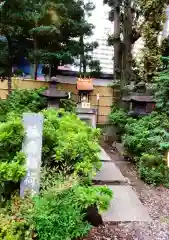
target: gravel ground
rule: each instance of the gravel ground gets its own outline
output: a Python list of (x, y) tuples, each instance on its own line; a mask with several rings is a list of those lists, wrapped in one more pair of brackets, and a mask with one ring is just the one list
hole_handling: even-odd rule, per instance
[[(112, 153), (111, 148), (107, 146), (103, 146), (107, 152), (112, 158), (121, 170), (123, 175), (128, 178), (131, 185), (134, 188), (143, 204), (147, 208), (152, 219), (150, 223), (137, 222), (123, 223), (113, 223), (107, 224), (98, 228), (93, 228), (88, 237), (82, 240), (169, 240), (169, 190), (161, 186), (157, 188), (153, 186), (150, 186), (142, 182), (138, 177), (135, 167), (131, 164), (123, 161)], [(118, 158), (120, 160), (118, 163)]]

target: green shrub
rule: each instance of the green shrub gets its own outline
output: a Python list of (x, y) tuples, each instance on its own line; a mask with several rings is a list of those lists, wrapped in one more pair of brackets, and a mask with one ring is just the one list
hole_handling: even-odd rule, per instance
[(11, 118), (4, 123), (0, 123), (0, 161), (5, 161), (10, 162), (16, 154), (17, 151), (18, 153), (21, 149), (24, 135), (24, 129), (20, 118), (19, 118), (15, 116), (12, 118)]
[(118, 130), (120, 134), (124, 134), (125, 129), (125, 125), (129, 122), (132, 121), (132, 117), (131, 119), (124, 110), (119, 108), (114, 105), (112, 105), (111, 110), (111, 112), (109, 116), (110, 123), (117, 127), (117, 131)]
[(0, 240), (8, 239), (15, 240), (27, 239), (31, 240), (35, 239), (44, 240), (48, 239), (53, 240), (73, 240), (79, 237), (86, 236), (92, 227), (87, 221), (85, 221), (86, 210), (90, 205), (96, 204), (100, 210), (107, 210), (109, 203), (112, 198), (112, 191), (106, 187), (89, 187), (84, 185), (79, 179), (72, 177), (65, 177), (62, 175), (58, 174), (53, 170), (42, 172), (41, 187), (40, 195), (33, 197), (27, 196), (23, 199), (15, 196), (8, 203), (5, 209), (0, 208)]
[(168, 115), (169, 113), (169, 70), (165, 70), (167, 71), (162, 71), (156, 79), (155, 97), (156, 103), (156, 107), (158, 111), (167, 113)]
[(35, 203), (34, 220), (37, 232), (38, 239), (43, 240), (49, 239), (52, 240), (69, 240), (74, 239), (85, 236), (90, 231), (91, 227), (89, 223), (84, 221), (85, 211), (89, 205), (95, 204), (103, 209), (107, 209), (111, 198), (112, 198), (112, 191), (105, 187), (90, 187), (82, 185), (81, 184), (78, 179), (75, 179), (70, 177), (65, 179), (60, 176), (55, 177), (53, 173), (50, 182), (45, 178), (45, 182), (47, 180), (47, 184), (43, 185), (42, 188), (41, 195), (34, 199)]
[[(169, 184), (169, 179), (168, 177), (169, 173), (168, 168), (166, 163), (163, 159), (167, 152), (169, 148), (169, 119), (167, 114), (166, 107), (168, 110), (168, 84), (169, 82), (166, 73), (162, 73), (160, 77), (156, 81), (156, 92), (157, 108), (158, 112), (152, 112), (150, 115), (136, 119), (127, 116), (125, 111), (114, 106), (112, 106), (111, 113), (109, 117), (112, 124), (118, 127), (125, 150), (125, 154), (137, 162), (139, 172), (141, 177), (144, 181), (148, 183), (159, 184)], [(159, 111), (164, 109), (164, 112), (160, 113)]]
[(146, 167), (151, 168), (155, 168), (159, 167), (162, 163), (164, 163), (161, 155), (157, 153), (145, 153), (141, 156), (140, 161), (140, 163)]
[(157, 185), (165, 183), (164, 182), (163, 170), (162, 172), (163, 168), (164, 170), (164, 165), (162, 165), (156, 168), (155, 167), (151, 168), (145, 167), (144, 165), (140, 164), (139, 169), (140, 178), (145, 181), (145, 182), (149, 184), (153, 184)]
[(30, 232), (28, 231), (29, 227), (28, 223), (23, 219), (15, 218), (13, 215), (13, 217), (6, 215), (0, 214), (0, 240), (19, 240), (24, 239), (31, 240), (33, 239)]
[(62, 99), (61, 102), (61, 109), (62, 107), (65, 111), (72, 112), (76, 113), (76, 105), (75, 101), (74, 101), (71, 99)]
[(164, 114), (160, 115), (156, 113), (152, 113), (151, 115), (147, 116), (126, 124), (125, 129), (125, 133), (123, 137), (122, 137), (124, 145), (129, 154), (135, 155), (136, 156), (140, 156), (145, 152), (152, 152), (153, 150), (158, 151), (162, 153), (167, 149), (169, 140), (169, 135), (167, 131), (166, 131), (169, 125), (168, 117)]
[[(21, 179), (25, 174), (25, 165), (24, 167), (25, 159), (25, 155), (21, 152), (23, 139), (24, 137), (24, 131), (22, 123), (20, 119), (14, 115), (12, 119), (11, 116), (6, 122), (2, 123), (0, 123), (0, 183), (1, 188), (0, 190), (2, 195), (2, 191), (6, 197), (6, 193), (7, 194), (5, 186), (6, 182), (11, 182), (11, 191), (13, 190), (12, 187), (12, 183), (16, 183), (20, 181)], [(0, 201), (2, 201), (2, 196), (0, 196)]]
[(24, 112), (38, 112), (44, 108), (46, 107), (46, 102), (45, 98), (40, 95), (44, 90), (44, 88), (40, 88), (40, 89), (27, 90), (25, 89), (19, 90), (21, 89), (13, 90), (12, 92), (8, 97), (6, 100), (0, 100), (0, 121), (5, 121), (8, 114), (8, 113), (13, 112), (18, 113), (16, 114), (20, 115)]
[(25, 173), (25, 171), (23, 165), (25, 158), (24, 154), (19, 151), (21, 151), (24, 134), (24, 131), (22, 123), (20, 119), (16, 117), (12, 119), (11, 119), (4, 123), (0, 123), (0, 181), (13, 181), (15, 182), (19, 180)]
[(8, 202), (7, 203), (5, 208), (0, 208), (0, 240), (22, 240), (20, 239), (27, 240), (32, 240), (38, 239), (35, 237), (37, 237), (33, 220), (34, 204), (32, 199), (26, 196), (23, 200), (19, 197), (15, 196)]
[(57, 111), (54, 109), (50, 109), (43, 111), (43, 113), (45, 118), (44, 122), (43, 143), (43, 163), (49, 166), (54, 166), (61, 167), (66, 165), (76, 173), (80, 173), (87, 176), (90, 173), (94, 172), (101, 167), (101, 163), (98, 156), (100, 149), (98, 144), (99, 130), (91, 128), (85, 123), (78, 118), (75, 114), (63, 111), (64, 110)]
[(149, 184), (156, 184), (154, 185), (164, 184), (164, 185), (169, 183), (169, 169), (168, 169), (166, 161), (164, 160), (162, 155), (154, 152), (154, 153), (147, 154), (149, 153), (145, 153), (142, 155), (138, 164), (138, 168), (140, 176), (140, 178)]
[(9, 162), (1, 162), (0, 165), (0, 182), (5, 181), (11, 181), (16, 182), (20, 181), (23, 176), (25, 175), (26, 171), (24, 164), (25, 162), (25, 156), (23, 152), (18, 152), (14, 158)]

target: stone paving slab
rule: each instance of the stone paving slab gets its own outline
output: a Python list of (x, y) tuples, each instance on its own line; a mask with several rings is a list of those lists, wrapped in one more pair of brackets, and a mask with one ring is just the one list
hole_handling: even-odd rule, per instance
[(111, 161), (111, 159), (102, 147), (100, 147), (101, 149), (101, 153), (100, 151), (99, 157), (101, 161)]
[(93, 181), (97, 181), (103, 183), (103, 184), (108, 183), (115, 183), (113, 182), (118, 183), (116, 182), (121, 183), (121, 182), (123, 183), (127, 182), (127, 180), (122, 174), (116, 165), (112, 162), (102, 162), (102, 167), (101, 169), (94, 178)]
[(106, 222), (127, 222), (136, 221), (150, 222), (151, 220), (150, 215), (149, 217), (148, 211), (143, 205), (134, 191), (131, 186), (109, 186), (109, 188), (113, 191), (114, 195), (114, 196), (110, 204), (109, 210), (106, 212), (102, 214), (103, 221)]

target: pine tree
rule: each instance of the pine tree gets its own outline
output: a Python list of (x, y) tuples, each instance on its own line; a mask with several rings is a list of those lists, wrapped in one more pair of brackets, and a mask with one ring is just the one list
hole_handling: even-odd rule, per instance
[[(90, 13), (93, 9), (93, 4), (90, 2), (84, 5), (83, 1), (77, 0), (79, 1), (72, 0), (68, 1), (64, 0), (51, 0), (46, 2), (42, 0), (40, 5), (37, 4), (33, 11), (33, 16), (35, 16), (34, 23), (37, 23), (33, 27), (31, 31), (32, 37), (34, 41), (34, 50), (30, 55), (30, 60), (36, 63), (47, 63), (55, 66), (56, 70), (58, 66), (66, 64), (71, 64), (76, 60), (80, 54), (81, 58), (81, 65), (83, 65), (83, 72), (86, 72), (86, 67), (91, 60), (90, 52), (96, 47), (97, 47), (97, 43), (93, 42), (84, 44), (84, 36), (88, 36), (92, 35), (93, 25), (88, 23), (84, 16), (86, 12)], [(80, 45), (78, 40), (78, 39), (80, 39)]]
[(8, 77), (8, 90), (10, 94), (12, 87), (12, 67), (14, 63), (14, 59), (16, 58), (16, 52), (18, 55), (22, 47), (22, 44), (18, 45), (15, 43), (19, 40), (21, 40), (26, 37), (27, 33), (25, 27), (28, 19), (28, 15), (25, 6), (27, 2), (27, 0), (21, 0), (23, 1), (17, 0), (4, 0), (0, 5), (0, 35), (5, 38), (4, 39), (5, 46), (6, 52), (1, 52), (1, 59), (3, 56), (7, 58), (6, 63), (4, 67), (4, 73), (5, 71)]
[(52, 58), (53, 58), (53, 52), (50, 52), (51, 48), (51, 40), (57, 38), (59, 33), (60, 17), (58, 11), (58, 7), (59, 5), (52, 1), (40, 0), (33, 0), (30, 4), (28, 9), (30, 16), (31, 23), (30, 36), (33, 42), (33, 48), (29, 55), (29, 60), (34, 63), (34, 78), (36, 81), (37, 77), (37, 72), (38, 64), (40, 63), (44, 63), (46, 60), (49, 64), (50, 63)]
[[(35, 80), (37, 76), (37, 71), (36, 71), (38, 63), (47, 63), (55, 66), (56, 70), (61, 65), (66, 64), (70, 64), (74, 62), (77, 57), (81, 54), (81, 47), (79, 44), (79, 39), (82, 34), (87, 35), (91, 35), (93, 26), (84, 19), (84, 11), (85, 11), (83, 2), (79, 0), (22, 0), (24, 1), (16, 0), (12, 1), (10, 0), (6, 0), (0, 6), (0, 34), (5, 37), (7, 45), (7, 64), (8, 88), (10, 93), (12, 86), (11, 78), (12, 76), (12, 67), (18, 60), (20, 56), (27, 57), (31, 62), (35, 64)], [(95, 47), (94, 43), (85, 45), (85, 52), (88, 52)], [(23, 50), (23, 42), (25, 43)]]
[(98, 47), (98, 43), (95, 41), (89, 41), (88, 39), (93, 33), (94, 25), (90, 23), (88, 23), (88, 19), (92, 14), (92, 12), (95, 8), (94, 3), (93, 5), (92, 1), (88, 1), (88, 2), (82, 5), (83, 13), (79, 27), (80, 31), (80, 40), (79, 38), (80, 46), (80, 74), (85, 75), (87, 74), (87, 68), (89, 68), (90, 69), (92, 74), (95, 73), (99, 73), (101, 70), (99, 61), (94, 61), (92, 58), (92, 56), (93, 50), (97, 48)]

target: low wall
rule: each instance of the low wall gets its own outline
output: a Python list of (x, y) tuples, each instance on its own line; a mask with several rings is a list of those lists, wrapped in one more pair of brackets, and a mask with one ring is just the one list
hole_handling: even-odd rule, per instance
[[(118, 96), (118, 91), (109, 86), (94, 86), (94, 91), (91, 93), (90, 98), (91, 103), (94, 107), (98, 108), (98, 124), (104, 124), (108, 123), (108, 116), (110, 112), (110, 108), (112, 104)], [(48, 87), (49, 82), (41, 81), (29, 80), (13, 79), (12, 84), (12, 89), (33, 89), (43, 87)], [(74, 100), (77, 101), (78, 97), (78, 92), (75, 84), (63, 83), (59, 83), (58, 86), (59, 89), (62, 90), (69, 92), (72, 92)], [(2, 99), (6, 99), (8, 92), (7, 79), (2, 82), (0, 80), (0, 98)], [(96, 96), (98, 92), (100, 96), (99, 105), (98, 107), (97, 97)]]

